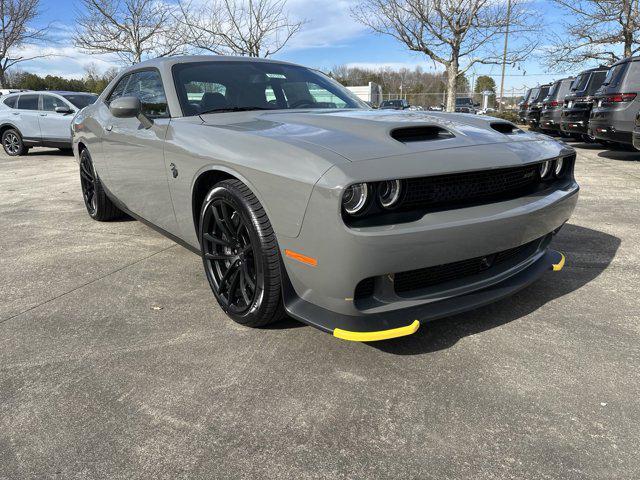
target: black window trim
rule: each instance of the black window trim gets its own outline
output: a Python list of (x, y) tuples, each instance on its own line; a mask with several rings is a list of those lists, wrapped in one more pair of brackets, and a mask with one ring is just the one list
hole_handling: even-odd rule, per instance
[[(163, 92), (167, 101), (167, 114), (162, 116), (149, 116), (149, 118), (157, 119), (161, 119), (172, 118), (168, 99), (164, 81), (161, 74), (160, 70), (156, 67), (145, 67), (132, 70), (128, 70), (121, 75), (115, 83), (113, 87), (109, 90), (108, 94), (104, 98), (103, 103), (108, 107), (110, 103), (111, 96), (116, 88), (125, 77), (131, 78), (132, 75), (138, 73), (147, 71), (151, 71), (156, 72), (159, 76)], [(128, 79), (124, 89), (128, 86)]]

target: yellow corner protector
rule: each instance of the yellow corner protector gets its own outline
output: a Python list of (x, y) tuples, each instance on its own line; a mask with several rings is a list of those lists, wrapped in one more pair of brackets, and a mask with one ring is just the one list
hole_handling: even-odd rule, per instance
[(333, 335), (337, 338), (350, 341), (365, 342), (377, 341), (395, 338), (410, 335), (416, 332), (420, 326), (420, 322), (418, 320), (414, 320), (414, 322), (409, 325), (392, 329), (378, 331), (364, 332), (356, 332), (344, 330), (339, 328), (334, 328)]
[(557, 263), (552, 265), (553, 267), (553, 271), (558, 271), (562, 270), (565, 264), (565, 256), (561, 253), (560, 252), (561, 260)]

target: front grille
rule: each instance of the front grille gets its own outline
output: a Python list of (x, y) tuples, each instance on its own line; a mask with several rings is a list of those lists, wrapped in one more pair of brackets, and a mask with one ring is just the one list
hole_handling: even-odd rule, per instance
[(526, 195), (537, 187), (541, 181), (539, 174), (539, 164), (490, 170), (416, 178), (406, 180), (406, 192), (402, 206), (406, 209), (439, 207), (445, 205), (449, 208), (463, 204), (470, 205), (484, 203), (488, 201), (501, 201)]
[(451, 263), (398, 273), (394, 277), (394, 284), (395, 292), (399, 294), (422, 289), (486, 272), (511, 259), (520, 256), (527, 258), (535, 253), (544, 236), (526, 244), (489, 255)]

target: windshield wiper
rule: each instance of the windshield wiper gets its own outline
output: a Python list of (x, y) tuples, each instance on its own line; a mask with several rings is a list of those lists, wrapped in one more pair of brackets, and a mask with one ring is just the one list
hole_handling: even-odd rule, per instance
[(262, 107), (256, 106), (248, 106), (244, 107), (229, 107), (217, 108), (203, 111), (198, 113), (199, 115), (212, 113), (235, 112), (249, 111), (260, 110), (276, 110), (277, 108)]

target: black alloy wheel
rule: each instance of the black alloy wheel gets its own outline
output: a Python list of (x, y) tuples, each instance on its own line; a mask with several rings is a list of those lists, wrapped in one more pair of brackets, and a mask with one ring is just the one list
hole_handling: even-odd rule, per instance
[(205, 272), (213, 293), (224, 312), (235, 321), (243, 325), (255, 327), (263, 326), (278, 320), (284, 315), (282, 303), (280, 267), (280, 256), (274, 232), (261, 204), (247, 186), (238, 180), (226, 180), (217, 184), (208, 194), (201, 209), (199, 235)]
[(80, 156), (80, 175), (82, 191), (85, 205), (90, 216), (94, 216), (97, 210), (96, 179), (91, 160), (91, 158), (85, 149)]
[(246, 222), (234, 206), (229, 202), (223, 199), (215, 199), (209, 206), (204, 216), (205, 228), (203, 249), (205, 261), (212, 277), (215, 290), (224, 310), (239, 315), (246, 313), (253, 303), (261, 285), (262, 273), (259, 265), (256, 261), (253, 247)]
[(89, 214), (94, 220), (101, 221), (108, 221), (123, 217), (123, 212), (113, 204), (106, 194), (103, 188), (100, 180), (95, 171), (91, 157), (87, 148), (84, 148), (80, 153), (80, 179), (82, 192), (85, 206)]

